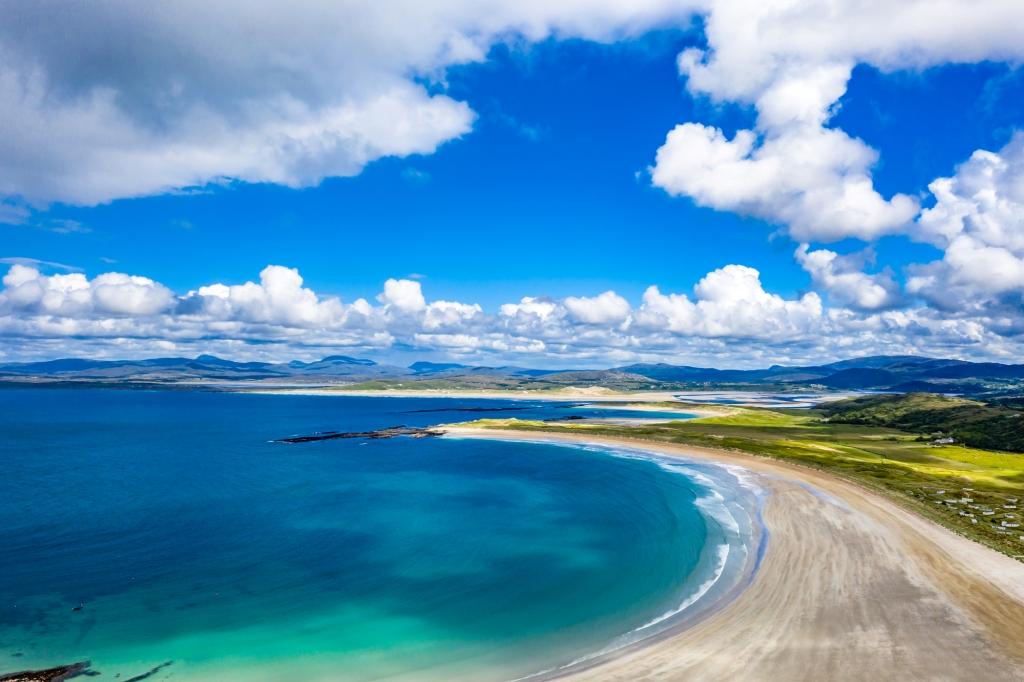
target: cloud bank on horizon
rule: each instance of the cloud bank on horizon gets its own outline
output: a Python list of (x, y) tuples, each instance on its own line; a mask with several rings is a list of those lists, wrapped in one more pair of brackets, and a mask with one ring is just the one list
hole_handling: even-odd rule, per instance
[[(708, 272), (689, 293), (664, 293), (653, 285), (633, 304), (615, 292), (555, 299), (536, 292), (489, 313), (473, 301), (427, 301), (418, 280), (388, 279), (375, 303), (324, 296), (305, 287), (297, 270), (271, 264), (255, 283), (210, 285), (178, 293), (144, 276), (117, 273), (45, 275), (29, 261), (13, 261), (0, 290), (0, 357), (47, 357), (75, 351), (109, 356), (200, 349), (239, 356), (280, 355), (341, 347), (381, 352), (402, 348), (466, 359), (550, 357), (555, 364), (601, 359), (729, 357), (748, 364), (885, 352), (1018, 359), (1024, 350), (1024, 133), (1016, 133), (1002, 149), (976, 151), (948, 176), (932, 180), (927, 197), (903, 191), (883, 196), (871, 176), (880, 153), (833, 123), (836, 110), (858, 64), (892, 72), (990, 60), (1018, 64), (1024, 59), (1024, 4), (1014, 0), (801, 1), (684, 0), (507, 2), (448, 1), (427, 3), (301, 2), (287, 9), (252, 12), (250, 3), (180, 3), (144, 6), (125, 1), (93, 6), (43, 2), (8, 2), (0, 34), (0, 220), (15, 223), (53, 203), (88, 205), (233, 181), (310, 187), (329, 177), (354, 176), (376, 159), (433, 153), (446, 142), (472, 134), (476, 112), (445, 92), (445, 71), (453, 66), (485, 60), (496, 42), (582, 39), (612, 43), (664, 28), (700, 30), (705, 44), (679, 53), (677, 67), (690, 96), (751, 108), (754, 124), (731, 134), (701, 121), (681, 121), (651, 153), (650, 183), (670, 195), (776, 224), (793, 242), (794, 259), (811, 279), (813, 291), (789, 299), (763, 289), (758, 270), (737, 262)], [(869, 272), (874, 241), (895, 234), (939, 249), (940, 259), (909, 265), (902, 285), (891, 271)], [(844, 254), (825, 246), (845, 239), (863, 243), (860, 251)]]
[(826, 308), (816, 292), (790, 300), (764, 290), (757, 269), (732, 264), (709, 273), (688, 293), (664, 293), (652, 284), (636, 307), (611, 290), (594, 297), (555, 298), (526, 296), (489, 313), (476, 303), (425, 299), (420, 281), (389, 278), (374, 303), (362, 298), (349, 302), (308, 289), (297, 270), (278, 265), (264, 267), (258, 281), (234, 285), (215, 283), (179, 295), (150, 278), (109, 272), (92, 278), (77, 272), (48, 275), (29, 265), (15, 263), (5, 276), (0, 294), (0, 337), (33, 351), (17, 358), (66, 356), (69, 342), (92, 357), (120, 358), (209, 352), (240, 358), (316, 357), (345, 348), (384, 354), (398, 350), (451, 357), (467, 361), (504, 361), (539, 364), (590, 364), (670, 357), (693, 362), (710, 357), (742, 358), (735, 366), (783, 362), (803, 363), (873, 353), (950, 355), (965, 347), (984, 348), (988, 356), (1017, 360), (1018, 347), (996, 319), (978, 315), (954, 319), (931, 307), (863, 313), (847, 308)]

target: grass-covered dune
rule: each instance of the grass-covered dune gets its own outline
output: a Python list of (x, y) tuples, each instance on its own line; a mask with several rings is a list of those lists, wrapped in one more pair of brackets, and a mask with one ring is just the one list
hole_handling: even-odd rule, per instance
[(824, 404), (820, 410), (830, 422), (890, 427), (936, 437), (951, 437), (960, 443), (973, 447), (1014, 452), (1024, 452), (1024, 412), (1004, 406), (996, 406), (961, 398), (924, 393), (908, 393), (865, 396)]
[(968, 447), (958, 444), (935, 445), (913, 433), (891, 427), (840, 423), (825, 418), (820, 411), (735, 408), (720, 415), (683, 421), (627, 425), (622, 424), (575, 422), (545, 422), (514, 420), (481, 420), (467, 425), (489, 428), (620, 437), (728, 449), (825, 470), (885, 494), (918, 513), (975, 540), (1015, 557), (1024, 557), (1024, 525), (1020, 517), (1024, 510), (1024, 455)]

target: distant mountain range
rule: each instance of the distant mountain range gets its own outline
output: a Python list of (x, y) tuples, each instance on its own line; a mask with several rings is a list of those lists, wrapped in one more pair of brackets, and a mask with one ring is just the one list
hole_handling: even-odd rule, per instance
[(625, 389), (670, 390), (714, 387), (863, 389), (973, 394), (1016, 389), (1024, 387), (1024, 364), (979, 363), (912, 356), (871, 356), (815, 366), (778, 366), (749, 370), (718, 369), (668, 364), (635, 364), (607, 369), (579, 370), (544, 370), (514, 367), (473, 366), (454, 363), (416, 362), (406, 367), (377, 363), (372, 360), (336, 355), (312, 362), (293, 361), (285, 363), (237, 362), (202, 354), (195, 358), (158, 358), (142, 360), (94, 360), (71, 358), (40, 362), (0, 364), (0, 382), (90, 382), (113, 383), (252, 382), (286, 384), (350, 384), (372, 382), (374, 386), (423, 383), (423, 387), (502, 388), (539, 388), (572, 385), (599, 385)]
[(913, 356), (870, 356), (816, 366), (773, 366), (767, 369), (745, 370), (723, 370), (662, 364), (639, 364), (618, 368), (622, 371), (668, 382), (709, 383), (783, 384), (814, 385), (834, 389), (886, 389), (898, 391), (975, 392), (989, 388), (991, 384), (1013, 384), (1024, 381), (1024, 364), (977, 363), (950, 359), (937, 359)]
[(209, 355), (201, 355), (193, 359), (176, 357), (135, 360), (94, 360), (73, 358), (36, 362), (0, 364), (0, 380), (123, 381), (143, 382), (220, 381), (299, 381), (306, 383), (400, 379), (412, 379), (470, 376), (529, 377), (552, 373), (548, 371), (506, 367), (480, 367), (449, 363), (416, 362), (407, 367), (380, 364), (372, 360), (339, 355), (329, 356), (313, 362), (291, 361), (286, 363), (238, 362)]

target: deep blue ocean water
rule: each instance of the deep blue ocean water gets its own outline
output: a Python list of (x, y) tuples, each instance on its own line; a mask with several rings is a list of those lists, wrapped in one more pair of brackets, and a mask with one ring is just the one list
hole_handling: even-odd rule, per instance
[[(708, 578), (708, 545), (722, 533), (696, 503), (707, 491), (693, 478), (673, 472), (651, 461), (547, 444), (447, 439), (336, 440), (296, 444), (271, 443), (279, 437), (332, 430), (367, 430), (400, 424), (425, 425), (491, 416), (546, 418), (587, 411), (550, 404), (432, 398), (300, 397), (184, 391), (9, 388), (0, 396), (0, 673), (89, 659), (105, 679), (127, 679), (168, 663), (149, 679), (333, 679), (506, 679), (566, 663), (601, 648), (670, 609)], [(489, 414), (477, 410), (507, 407), (516, 411)]]

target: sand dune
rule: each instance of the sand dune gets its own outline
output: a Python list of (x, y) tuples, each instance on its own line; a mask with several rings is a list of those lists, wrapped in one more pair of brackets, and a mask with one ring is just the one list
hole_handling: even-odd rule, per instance
[[(1024, 680), (1024, 565), (909, 513), (882, 496), (826, 474), (779, 462), (722, 451), (642, 442), (642, 447), (663, 454), (739, 464), (757, 473), (770, 492), (763, 512), (770, 537), (761, 567), (750, 586), (711, 617), (652, 642), (641, 644), (561, 677), (570, 680), (787, 680)], [(464, 436), (622, 443), (638, 448), (639, 441), (540, 433), (451, 429), (453, 435)]]

